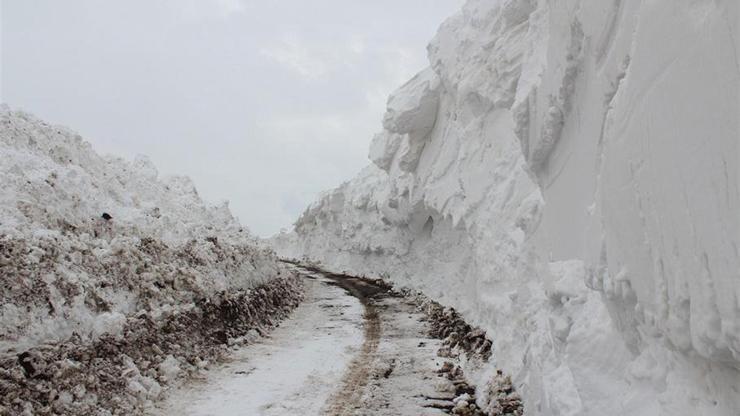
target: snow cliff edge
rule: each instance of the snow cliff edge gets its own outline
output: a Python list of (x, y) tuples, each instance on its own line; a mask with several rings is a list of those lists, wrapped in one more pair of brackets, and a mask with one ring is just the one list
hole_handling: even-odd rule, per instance
[(602, 1), (470, 0), (459, 13), (446, 21), (428, 48), (430, 65), (390, 97), (382, 131), (372, 141), (369, 166), (355, 178), (320, 198), (298, 219), (294, 232), (273, 239), (281, 255), (319, 260), (327, 266), (360, 274), (387, 276), (399, 284), (412, 286), (453, 307), (493, 334), (495, 365), (514, 375), (528, 414), (734, 415), (740, 412), (740, 291), (738, 152), (739, 95), (738, 4), (730, 1)]

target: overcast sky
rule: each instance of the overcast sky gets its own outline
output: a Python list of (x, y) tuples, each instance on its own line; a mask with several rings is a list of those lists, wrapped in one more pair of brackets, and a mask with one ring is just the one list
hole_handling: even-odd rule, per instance
[(333, 188), (367, 165), (367, 148), (372, 135), (379, 130), (387, 95), (426, 65), (426, 45), (442, 21), (461, 7), (462, 0), (137, 0), (115, 1), (81, 0), (1, 0), (1, 101), (78, 131), (100, 152), (116, 154), (130, 159), (139, 153), (149, 156), (163, 174), (186, 174), (194, 180), (202, 196), (211, 203), (229, 199), (233, 213), (256, 234), (267, 236), (289, 226), (320, 191)]

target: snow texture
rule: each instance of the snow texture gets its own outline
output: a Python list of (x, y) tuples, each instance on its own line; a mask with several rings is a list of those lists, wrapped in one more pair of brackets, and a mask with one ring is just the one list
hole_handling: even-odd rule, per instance
[(276, 236), (272, 241), (282, 255), (320, 260), (326, 267), (359, 275), (381, 276), (417, 289), (461, 312), (469, 322), (484, 328), (493, 336), (495, 364), (479, 374), (481, 386), (496, 375), (495, 366), (511, 374), (529, 415), (740, 415), (740, 197), (739, 178), (740, 52), (738, 48), (738, 2), (726, 0), (587, 1), (583, 0), (469, 0), (460, 12), (446, 21), (428, 48), (430, 65), (390, 97), (382, 131), (372, 142), (370, 157), (374, 164), (309, 207), (297, 221), (294, 232)]
[[(47, 124), (28, 114), (1, 107), (0, 113), (0, 269), (2, 276), (0, 315), (0, 353), (18, 353), (45, 343), (63, 341), (74, 335), (91, 342), (103, 334), (120, 335), (128, 316), (145, 312), (154, 318), (191, 309), (194, 301), (227, 290), (248, 289), (267, 282), (281, 271), (273, 252), (260, 246), (230, 213), (227, 204), (209, 208), (200, 198), (191, 181), (185, 177), (159, 177), (156, 169), (144, 156), (129, 162), (116, 158), (99, 156), (79, 135), (65, 128)], [(177, 368), (169, 362), (168, 372)]]

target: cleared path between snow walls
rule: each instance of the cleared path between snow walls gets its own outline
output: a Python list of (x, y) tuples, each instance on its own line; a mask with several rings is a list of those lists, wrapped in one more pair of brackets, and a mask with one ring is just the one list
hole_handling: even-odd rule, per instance
[(306, 299), (280, 327), (266, 337), (235, 350), (224, 363), (201, 373), (198, 379), (171, 393), (153, 414), (194, 416), (265, 415), (441, 415), (451, 413), (464, 415), (521, 414), (521, 402), (504, 376), (497, 386), (483, 386), (494, 400), (476, 399), (476, 394), (485, 392), (469, 384), (461, 367), (473, 367), (487, 361), (490, 344), (482, 331), (469, 327), (455, 313), (414, 294), (396, 292), (382, 282), (299, 268), (305, 280)]

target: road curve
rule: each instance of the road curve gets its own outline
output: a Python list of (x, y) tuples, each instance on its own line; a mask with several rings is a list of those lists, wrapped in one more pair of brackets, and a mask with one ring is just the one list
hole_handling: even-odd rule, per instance
[(382, 283), (341, 275), (298, 269), (306, 280), (306, 300), (295, 312), (267, 337), (234, 351), (227, 362), (208, 369), (201, 378), (171, 393), (166, 401), (149, 413), (158, 416), (315, 415), (341, 416), (350, 415), (439, 415), (451, 407), (450, 387), (437, 371), (443, 362), (436, 354), (441, 341), (428, 337), (425, 319), (413, 304), (400, 297), (392, 296)]

